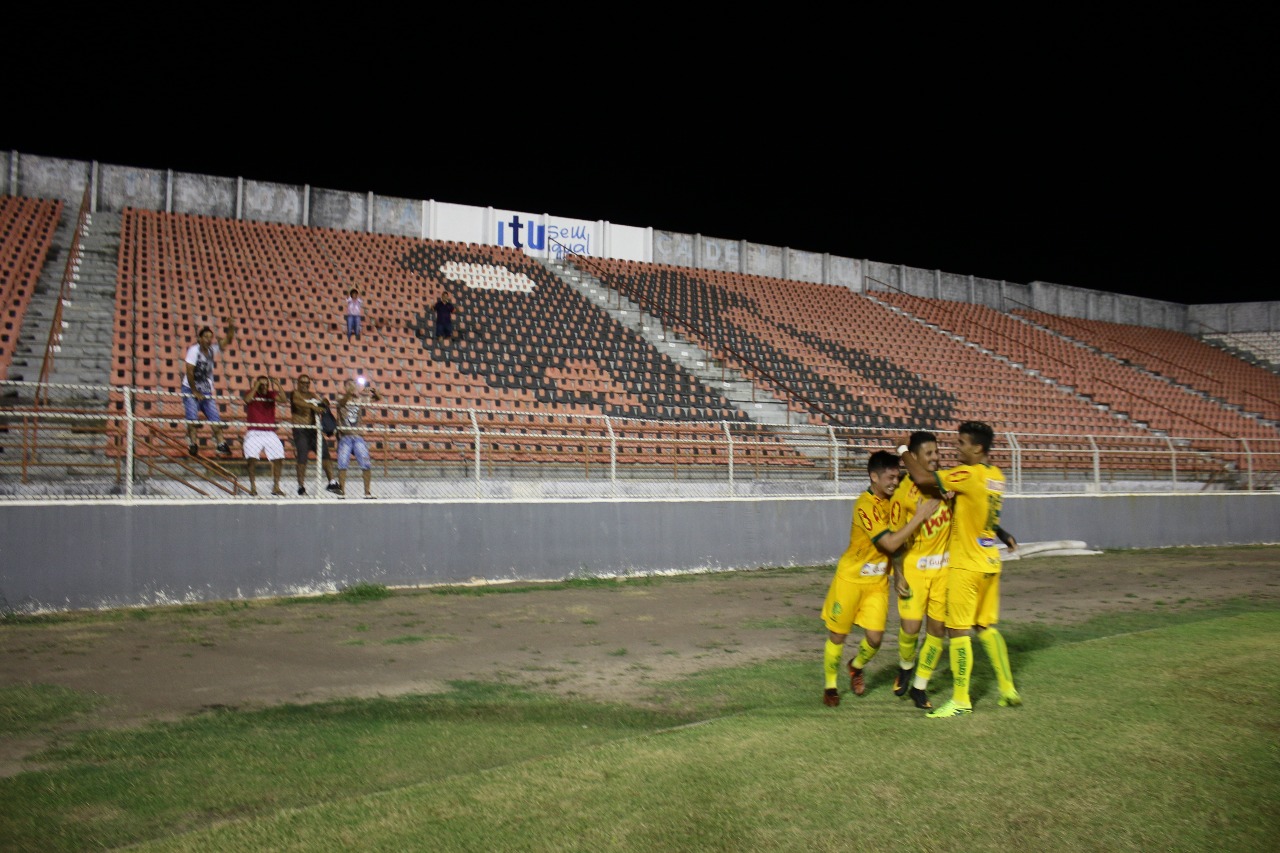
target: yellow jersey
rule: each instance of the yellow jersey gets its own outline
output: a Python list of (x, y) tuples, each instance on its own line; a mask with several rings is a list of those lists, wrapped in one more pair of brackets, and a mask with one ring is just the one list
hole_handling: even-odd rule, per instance
[(890, 557), (877, 547), (876, 540), (889, 532), (888, 502), (883, 500), (868, 489), (859, 496), (854, 505), (849, 546), (839, 560), (836, 571), (836, 576), (848, 582), (863, 583), (886, 583)]
[(950, 544), (950, 566), (986, 573), (997, 573), (1001, 571), (1001, 561), (995, 529), (999, 523), (1006, 478), (998, 467), (988, 464), (958, 466), (937, 472), (938, 485), (944, 491), (956, 492)]
[[(920, 525), (902, 547), (903, 567), (924, 570), (944, 569), (948, 564), (948, 549), (952, 523), (952, 510), (948, 501), (943, 501), (929, 518)], [(909, 477), (904, 475), (889, 502), (889, 525), (892, 530), (900, 530), (914, 517), (924, 496), (917, 485)]]

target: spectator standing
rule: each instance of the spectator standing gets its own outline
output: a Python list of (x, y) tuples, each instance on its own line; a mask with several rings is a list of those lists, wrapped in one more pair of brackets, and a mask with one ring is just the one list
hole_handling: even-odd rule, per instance
[(328, 481), (327, 490), (333, 492), (338, 491), (338, 482), (334, 474), (332, 456), (333, 438), (320, 439), (318, 444), (317, 418), (329, 408), (328, 402), (313, 392), (311, 376), (303, 372), (295, 381), (295, 386), (289, 397), (293, 440), (295, 451), (298, 495), (306, 495), (305, 481), (307, 464), (311, 453), (315, 452)]
[(346, 302), (346, 331), (349, 344), (353, 337), (359, 340), (363, 311), (363, 301), (360, 297), (358, 289), (353, 287), (349, 292)]
[(188, 348), (184, 361), (184, 373), (181, 387), (189, 448), (189, 454), (194, 457), (199, 455), (199, 446), (197, 441), (198, 417), (202, 412), (211, 425), (213, 439), (219, 454), (230, 455), (229, 445), (223, 439), (223, 427), (214, 391), (216, 362), (223, 349), (233, 343), (235, 327), (234, 319), (229, 317), (223, 338), (215, 342), (213, 330), (207, 326), (200, 329), (197, 342)]
[(344, 392), (337, 402), (338, 438), (337, 464), (338, 472), (338, 495), (345, 496), (346, 473), (352, 454), (356, 457), (357, 463), (362, 470), (364, 497), (369, 500), (374, 497), (371, 492), (371, 459), (366, 441), (361, 434), (361, 423), (362, 409), (371, 400), (376, 403), (380, 398), (376, 388), (360, 377), (359, 381), (351, 378), (344, 383)]
[(452, 339), (454, 330), (453, 317), (455, 310), (455, 306), (448, 290), (445, 290), (433, 305), (433, 309), (435, 313), (435, 336), (437, 340), (444, 339)]
[(279, 486), (285, 452), (276, 430), (276, 408), (285, 396), (277, 381), (265, 375), (259, 375), (251, 388), (245, 391), (242, 396), (245, 403), (247, 427), (243, 444), (243, 451), (247, 464), (251, 495), (257, 495), (255, 470), (257, 458), (264, 453), (271, 465), (273, 484), (272, 494), (278, 496), (285, 495)]

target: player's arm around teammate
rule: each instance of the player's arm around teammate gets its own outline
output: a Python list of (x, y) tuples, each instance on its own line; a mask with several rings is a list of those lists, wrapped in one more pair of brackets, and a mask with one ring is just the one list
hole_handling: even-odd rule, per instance
[[(901, 698), (909, 693), (917, 708), (932, 710), (926, 691), (928, 680), (943, 658), (945, 635), (946, 595), (953, 494), (944, 494), (934, 510), (895, 556), (895, 563), (908, 582), (912, 595), (899, 598), (898, 669), (895, 674), (894, 693)], [(901, 528), (909, 521), (920, 517), (927, 509), (923, 502), (927, 494), (939, 492), (935, 482), (918, 482), (909, 473), (902, 478), (890, 502), (890, 528)], [(921, 460), (931, 473), (938, 469), (937, 436), (924, 430), (913, 433), (902, 451), (904, 464), (908, 452)], [(925, 644), (919, 645), (921, 626), (926, 628)]]
[(888, 451), (878, 451), (870, 455), (867, 465), (870, 487), (858, 497), (854, 507), (849, 546), (841, 557), (822, 608), (822, 617), (829, 634), (824, 649), (824, 705), (837, 707), (841, 699), (836, 684), (845, 641), (856, 624), (865, 631), (857, 655), (848, 665), (851, 689), (856, 696), (865, 693), (863, 670), (881, 646), (887, 616), (890, 570), (889, 557), (915, 529), (896, 532), (888, 530), (887, 503), (899, 479), (899, 459)]

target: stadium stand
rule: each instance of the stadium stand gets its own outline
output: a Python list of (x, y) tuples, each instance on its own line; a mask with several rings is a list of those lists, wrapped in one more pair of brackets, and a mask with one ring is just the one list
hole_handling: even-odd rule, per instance
[[(1280, 433), (1272, 426), (1225, 407), (1184, 386), (1157, 377), (1020, 318), (980, 305), (921, 297), (893, 291), (876, 292), (875, 296), (1012, 361), (1119, 413), (1137, 425), (1157, 431), (1160, 435), (1184, 438), (1194, 446), (1240, 463), (1235, 454), (1225, 453), (1221, 441), (1240, 439), (1259, 439), (1273, 443)], [(1266, 464), (1274, 470), (1277, 460), (1269, 459)]]
[(27, 309), (52, 245), (54, 233), (62, 213), (63, 205), (61, 201), (8, 196), (0, 196), (0, 309), (3, 313), (0, 323), (0, 379), (6, 379)]
[[(128, 388), (140, 428), (134, 450), (142, 459), (183, 461), (181, 386), (184, 352), (205, 324), (217, 330), (235, 316), (238, 339), (220, 361), (218, 386), (226, 421), (243, 417), (238, 393), (260, 372), (291, 382), (305, 370), (321, 395), (335, 399), (345, 379), (361, 375), (379, 384), (384, 402), (370, 413), (374, 456), (383, 464), (432, 465), (436, 476), (464, 475), (483, 459), (489, 473), (534, 467), (592, 477), (603, 465), (678, 471), (728, 464), (724, 424), (746, 439), (734, 448), (734, 463), (754, 476), (822, 475), (823, 456), (779, 426), (757, 422), (717, 386), (611, 315), (558, 273), (559, 267), (511, 248), (127, 208), (121, 218), (109, 404), (121, 411)], [(1035, 451), (1019, 457), (1021, 468), (1085, 472), (1102, 463), (1138, 475), (1162, 465), (1168, 437), (1186, 437), (1201, 461), (1177, 462), (1181, 472), (1209, 476), (1246, 462), (1230, 448), (1241, 438), (1277, 441), (1277, 429), (1260, 419), (1276, 417), (1275, 377), (1183, 335), (1134, 326), (1076, 321), (1032, 311), (1005, 314), (980, 305), (720, 271), (577, 256), (571, 262), (611, 293), (615, 291), (786, 406), (788, 425), (895, 435), (919, 428), (946, 430), (968, 418), (990, 421), (1002, 435), (1034, 440)], [(446, 287), (458, 305), (455, 340), (435, 341), (431, 305)], [(366, 321), (362, 339), (348, 343), (342, 324), (344, 296), (354, 286), (366, 297)], [(115, 418), (109, 455), (125, 455), (124, 418)], [(61, 208), (47, 202), (45, 253)], [(1016, 449), (1006, 442), (994, 457), (1002, 465)], [(236, 472), (218, 471), (234, 494)]]
[(1258, 365), (1273, 373), (1280, 372), (1280, 332), (1268, 332), (1264, 331), (1223, 333), (1214, 331), (1204, 333), (1201, 337), (1206, 342), (1221, 349), (1228, 354)]
[(1133, 427), (1047, 385), (1041, 380), (842, 287), (622, 261), (590, 259), (586, 265), (599, 272), (603, 279), (757, 379), (804, 411), (811, 422), (847, 426), (873, 425), (908, 431), (925, 425), (943, 428), (965, 419), (993, 420), (1002, 431), (1057, 432), (1068, 422), (1073, 430), (1136, 435)]
[[(184, 352), (204, 325), (220, 330), (229, 316), (237, 318), (237, 339), (219, 364), (219, 393), (228, 399), (262, 371), (287, 381), (307, 371), (319, 392), (333, 399), (347, 378), (362, 376), (379, 384), (385, 403), (370, 421), (387, 434), (374, 444), (375, 454), (404, 461), (468, 462), (472, 417), (492, 435), (484, 458), (509, 463), (531, 458), (577, 466), (608, 461), (608, 429), (620, 430), (626, 439), (616, 461), (663, 465), (723, 462), (711, 448), (721, 420), (752, 428), (747, 416), (679, 364), (597, 308), (538, 261), (515, 249), (130, 209), (123, 218), (112, 383), (153, 390), (138, 412), (173, 426), (181, 416), (180, 388)], [(344, 295), (354, 286), (366, 297), (366, 319), (362, 338), (349, 344), (341, 327)], [(446, 287), (453, 293), (457, 307), (454, 341), (435, 340), (430, 306)], [(797, 466), (809, 461), (762, 427), (758, 462)], [(559, 442), (533, 441), (529, 432), (558, 422)], [(173, 456), (181, 451), (172, 441), (157, 441), (147, 452)], [(223, 418), (235, 420), (239, 413), (233, 402)]]
[(1030, 309), (1015, 309), (1013, 313), (1145, 369), (1273, 422), (1280, 421), (1280, 376), (1238, 359), (1189, 335), (1166, 329), (1156, 329), (1127, 324), (1062, 317)]

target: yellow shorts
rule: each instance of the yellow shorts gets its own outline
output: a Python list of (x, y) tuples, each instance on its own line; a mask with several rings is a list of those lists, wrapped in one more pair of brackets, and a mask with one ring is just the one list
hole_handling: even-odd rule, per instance
[(949, 569), (946, 604), (946, 625), (948, 629), (969, 630), (976, 625), (991, 626), (998, 622), (999, 606), (999, 573), (985, 573), (953, 566)]
[(888, 609), (888, 582), (886, 577), (872, 583), (844, 581), (837, 577), (832, 580), (822, 610), (822, 617), (828, 629), (834, 633), (849, 634), (855, 624), (868, 631), (883, 631), (886, 625)]
[(898, 615), (900, 620), (922, 621), (925, 615), (940, 622), (945, 620), (949, 569), (944, 568), (930, 570), (906, 569), (903, 573), (912, 592), (911, 599), (898, 599)]

